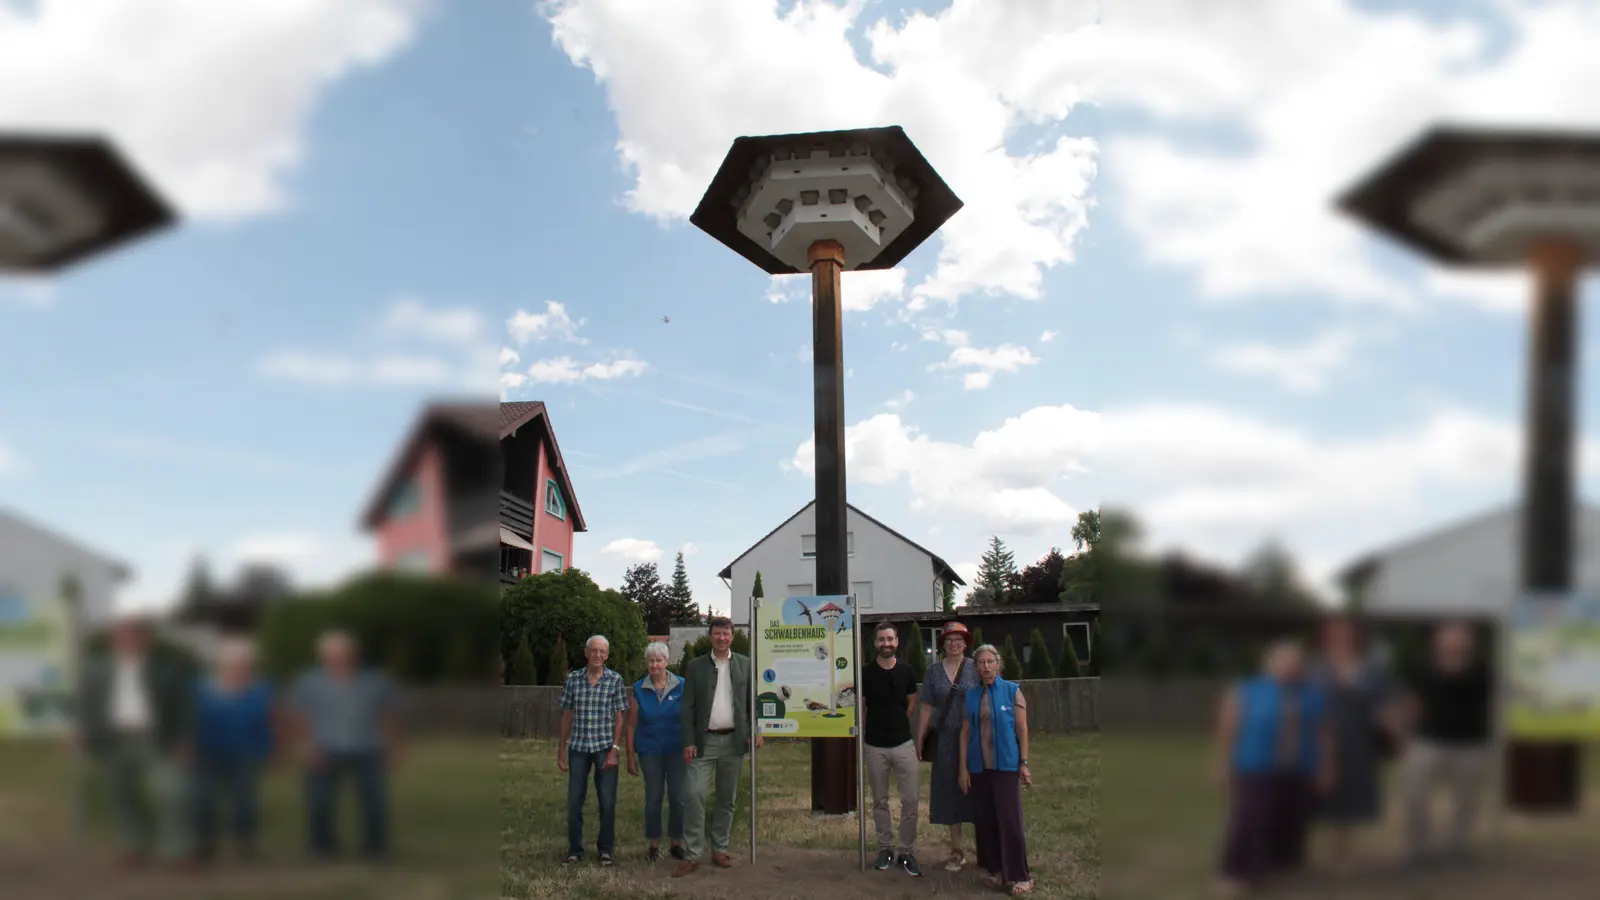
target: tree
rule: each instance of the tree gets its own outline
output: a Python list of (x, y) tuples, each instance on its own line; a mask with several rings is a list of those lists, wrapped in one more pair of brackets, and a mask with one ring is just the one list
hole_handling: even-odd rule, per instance
[[(665, 589), (667, 615), (669, 625), (693, 625), (702, 623), (700, 611), (694, 600), (687, 573), (684, 553), (680, 550), (676, 556), (675, 566), (671, 582)], [(664, 631), (652, 633), (668, 633)]]
[(1007, 635), (1001, 650), (1002, 672), (1002, 677), (1009, 681), (1016, 681), (1021, 679), (1022, 669), (1011, 635)]
[[(1031, 632), (1029, 658), (1026, 669), (1028, 679), (1050, 679), (1056, 677), (1055, 666), (1049, 655), (1047, 646), (1042, 631), (1036, 628)], [(1070, 644), (1070, 640), (1064, 637), (1064, 641)]]
[(1078, 657), (1074, 643), (1069, 634), (1063, 637), (1061, 654), (1056, 666), (1056, 677), (1063, 678), (1076, 678), (1084, 676), (1083, 668)]
[(910, 636), (903, 646), (903, 658), (913, 671), (916, 682), (920, 685), (925, 674), (927, 666), (927, 652), (922, 636), (922, 629), (916, 623), (912, 623)]
[(544, 684), (548, 686), (559, 686), (564, 685), (566, 678), (573, 668), (564, 636), (558, 634), (552, 647), (545, 660), (545, 671)]
[(956, 605), (955, 602), (955, 585), (953, 581), (945, 580), (942, 585), (942, 610), (946, 613), (954, 613)]
[(984, 645), (984, 643), (981, 626), (973, 629), (971, 632), (972, 641), (968, 648), (969, 653)]
[(526, 635), (523, 635), (510, 659), (506, 675), (506, 683), (512, 685), (530, 685), (537, 683), (535, 660), (527, 639)]
[(669, 634), (672, 620), (673, 602), (668, 589), (662, 585), (657, 567), (652, 561), (631, 566), (625, 571), (621, 594), (639, 607), (648, 635)]
[(178, 601), (177, 608), (184, 612), (193, 612), (208, 605), (217, 598), (219, 592), (208, 559), (203, 555), (196, 555), (192, 561), (187, 580)]
[(1296, 563), (1285, 547), (1275, 539), (1269, 539), (1249, 555), (1242, 566), (1243, 577), (1260, 600), (1277, 605), (1302, 605), (1313, 601), (1308, 590), (1302, 584)]
[[(586, 572), (572, 567), (561, 572), (548, 572), (525, 578), (504, 590), (502, 626), (508, 642), (515, 641), (520, 633), (527, 633), (535, 658), (555, 666), (561, 675), (581, 664), (583, 642), (591, 635), (605, 635), (610, 645), (610, 664), (621, 673), (642, 660), (647, 635), (640, 607), (617, 591), (600, 589)], [(561, 654), (555, 653), (558, 635), (565, 638)]]
[(1107, 672), (1106, 659), (1114, 652), (1104, 639), (1100, 620), (1097, 616), (1091, 629), (1090, 654), (1092, 670), (1096, 676), (1102, 676)]
[(747, 631), (736, 630), (730, 646), (730, 651), (734, 653), (738, 653), (742, 655), (749, 656), (750, 644), (749, 636)]
[(445, 654), (442, 674), (450, 680), (471, 683), (482, 683), (489, 674), (486, 656), (481, 652), (482, 648), (469, 632), (459, 629), (451, 638)]
[(1021, 570), (1015, 579), (1010, 602), (1021, 604), (1050, 604), (1062, 601), (1067, 558), (1059, 548), (1052, 547), (1044, 557)]
[(992, 536), (989, 549), (982, 557), (976, 582), (968, 597), (968, 603), (977, 606), (993, 606), (1007, 602), (1008, 579), (1016, 575), (1016, 569), (1014, 555), (998, 536)]

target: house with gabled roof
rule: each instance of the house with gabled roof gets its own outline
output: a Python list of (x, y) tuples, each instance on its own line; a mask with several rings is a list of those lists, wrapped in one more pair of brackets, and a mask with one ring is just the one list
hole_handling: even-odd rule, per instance
[[(933, 612), (942, 608), (946, 584), (966, 584), (945, 560), (852, 505), (847, 505), (847, 532), (850, 590), (863, 617), (871, 614)], [(731, 617), (737, 626), (748, 626), (750, 597), (756, 573), (760, 571), (766, 596), (815, 596), (815, 500), (789, 517), (718, 573), (729, 587)]]
[(381, 567), (480, 576), (497, 573), (501, 584), (512, 584), (526, 575), (563, 570), (573, 564), (573, 534), (588, 530), (544, 402), (434, 403), (425, 408), (398, 449), (363, 512), (360, 527), (376, 537)]

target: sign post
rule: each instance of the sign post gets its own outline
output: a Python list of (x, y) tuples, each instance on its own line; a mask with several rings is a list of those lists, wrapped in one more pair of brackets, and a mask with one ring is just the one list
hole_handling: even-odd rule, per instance
[[(751, 663), (750, 695), (748, 699), (753, 736), (760, 734), (758, 723), (757, 697), (759, 690), (755, 673), (759, 673), (761, 656), (755, 634), (756, 613), (759, 598), (752, 596), (749, 600), (747, 622), (751, 623), (750, 657)], [(750, 861), (754, 863), (757, 851), (758, 796), (757, 789), (757, 753), (752, 736), (749, 758), (750, 772), (750, 802), (749, 847)]]
[[(752, 711), (759, 735), (798, 738), (851, 738), (855, 740), (861, 866), (865, 868), (865, 829), (859, 773), (862, 760), (861, 712), (857, 680), (859, 643), (853, 598), (848, 595), (751, 598), (751, 636), (752, 668), (757, 674)], [(754, 803), (752, 799), (752, 836), (754, 832)], [(851, 713), (840, 711), (844, 707), (852, 707)]]

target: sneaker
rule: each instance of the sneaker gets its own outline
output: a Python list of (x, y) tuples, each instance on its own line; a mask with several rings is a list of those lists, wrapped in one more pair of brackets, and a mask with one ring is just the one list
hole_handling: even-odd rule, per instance
[(883, 871), (888, 869), (895, 863), (895, 857), (893, 851), (889, 850), (882, 850), (878, 855), (874, 867), (876, 870)]
[(921, 877), (922, 873), (913, 854), (906, 853), (900, 856), (898, 862), (901, 869), (911, 876), (916, 877)]
[(669, 852), (670, 856), (674, 859), (682, 861), (687, 857), (683, 845), (675, 844), (670, 847)]
[(966, 862), (966, 853), (962, 850), (952, 850), (943, 867), (945, 871), (954, 873), (961, 871)]
[(653, 846), (648, 848), (647, 853), (647, 861), (653, 863), (657, 862), (660, 858), (660, 850), (658, 846)]

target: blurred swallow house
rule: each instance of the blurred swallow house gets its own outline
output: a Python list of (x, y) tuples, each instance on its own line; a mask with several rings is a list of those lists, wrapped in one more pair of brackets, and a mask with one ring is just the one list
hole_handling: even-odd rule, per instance
[(508, 585), (527, 575), (563, 570), (572, 564), (573, 535), (587, 529), (543, 401), (498, 403), (436, 403), (425, 407), (386, 471), (361, 518), (362, 530), (377, 536), (380, 567), (477, 576), (496, 571), (501, 584)]

